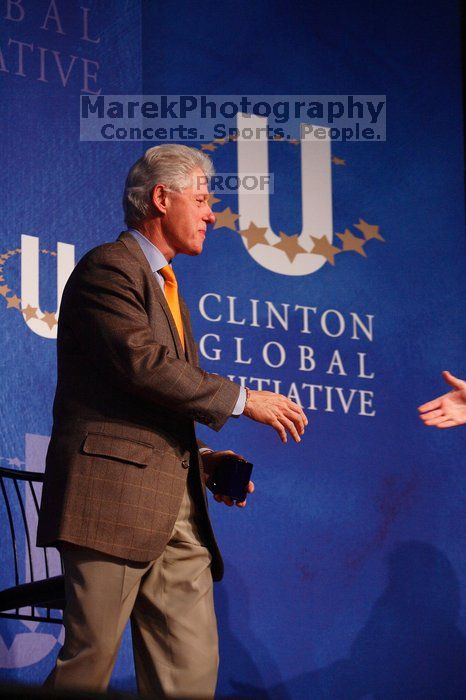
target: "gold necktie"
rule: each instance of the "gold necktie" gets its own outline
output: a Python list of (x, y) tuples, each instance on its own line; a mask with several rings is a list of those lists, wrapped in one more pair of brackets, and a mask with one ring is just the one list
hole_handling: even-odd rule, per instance
[(167, 265), (159, 270), (165, 281), (164, 288), (164, 293), (169, 307), (176, 325), (183, 349), (185, 349), (184, 333), (180, 307), (178, 293), (178, 286), (175, 274), (171, 266)]

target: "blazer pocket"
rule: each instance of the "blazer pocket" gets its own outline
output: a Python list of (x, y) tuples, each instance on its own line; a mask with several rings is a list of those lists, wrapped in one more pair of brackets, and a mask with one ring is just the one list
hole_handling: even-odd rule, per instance
[(139, 467), (147, 467), (154, 450), (153, 445), (116, 436), (105, 434), (88, 432), (82, 446), (82, 450), (85, 454), (118, 460), (127, 463), (134, 464)]

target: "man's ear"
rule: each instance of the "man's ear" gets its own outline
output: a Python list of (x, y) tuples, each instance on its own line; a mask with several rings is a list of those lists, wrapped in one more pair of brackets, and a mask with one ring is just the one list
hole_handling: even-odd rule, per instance
[(154, 188), (152, 192), (152, 202), (154, 207), (157, 212), (162, 214), (166, 213), (168, 189), (162, 184), (157, 184)]

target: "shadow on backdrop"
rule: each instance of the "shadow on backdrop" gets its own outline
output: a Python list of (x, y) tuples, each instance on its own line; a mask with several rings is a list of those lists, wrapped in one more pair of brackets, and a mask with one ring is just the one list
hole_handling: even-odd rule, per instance
[(409, 541), (398, 546), (388, 558), (388, 585), (373, 607), (366, 623), (351, 646), (349, 658), (339, 660), (329, 666), (264, 690), (244, 683), (235, 683), (234, 688), (239, 696), (277, 700), (362, 700), (459, 700), (466, 697), (466, 639), (457, 626), (460, 606), (459, 582), (447, 557), (432, 545), (417, 541)]
[[(248, 647), (254, 649), (254, 659), (239, 637), (234, 633), (231, 616), (244, 622), (251, 619), (249, 601), (249, 592), (237, 570), (228, 562), (226, 575), (228, 580), (229, 590), (235, 592), (231, 607), (226, 587), (221, 584), (215, 586), (215, 606), (218, 623), (219, 633), (220, 670), (216, 696), (225, 700), (230, 697), (235, 698), (242, 695), (244, 688), (253, 689), (254, 693), (266, 697), (265, 684), (260, 669), (267, 669), (268, 677), (272, 676), (277, 684), (281, 681), (281, 675), (272, 656), (262, 642), (255, 636), (252, 628), (247, 629)], [(237, 675), (233, 678), (224, 676), (222, 672), (222, 661), (227, 659), (230, 670), (234, 666)], [(288, 698), (284, 690), (281, 698)], [(242, 679), (242, 684), (237, 683), (238, 678)]]

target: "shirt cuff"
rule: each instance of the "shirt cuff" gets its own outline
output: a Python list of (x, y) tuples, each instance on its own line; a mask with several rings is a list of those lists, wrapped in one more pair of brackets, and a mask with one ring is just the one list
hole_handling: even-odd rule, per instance
[(233, 407), (232, 416), (235, 417), (239, 417), (243, 412), (245, 407), (247, 395), (244, 387), (240, 386), (240, 393), (234, 408)]

